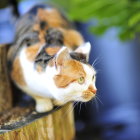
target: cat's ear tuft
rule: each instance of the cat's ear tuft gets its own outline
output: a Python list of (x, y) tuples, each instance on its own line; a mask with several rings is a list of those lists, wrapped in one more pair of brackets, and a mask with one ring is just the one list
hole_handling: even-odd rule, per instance
[(74, 52), (79, 53), (81, 53), (85, 55), (86, 57), (87, 62), (88, 60), (91, 48), (91, 46), (90, 42), (87, 42), (83, 44), (77, 48)]
[(56, 59), (56, 63), (57, 65), (61, 65), (66, 61), (70, 59), (71, 59), (68, 48), (67, 47), (63, 47), (57, 52)]

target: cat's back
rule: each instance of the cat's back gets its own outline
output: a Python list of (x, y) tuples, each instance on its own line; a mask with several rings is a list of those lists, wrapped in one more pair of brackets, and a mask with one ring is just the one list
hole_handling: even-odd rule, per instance
[[(16, 32), (15, 41), (9, 52), (9, 59), (13, 61), (14, 58), (20, 51), (22, 47), (31, 47), (36, 44), (43, 44), (47, 44), (46, 46), (48, 49), (48, 54), (50, 51), (50, 54), (55, 53), (60, 49), (57, 49), (63, 46), (66, 46), (73, 50), (75, 49), (83, 43), (83, 39), (80, 33), (76, 31), (73, 25), (61, 11), (56, 8), (49, 5), (45, 5), (43, 4), (41, 5), (37, 5), (32, 8), (24, 15), (18, 20), (16, 28)], [(43, 45), (40, 45), (39, 48), (42, 46)]]

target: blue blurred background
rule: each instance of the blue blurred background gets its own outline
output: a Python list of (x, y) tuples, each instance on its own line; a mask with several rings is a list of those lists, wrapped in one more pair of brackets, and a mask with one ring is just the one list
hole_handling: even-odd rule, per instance
[[(140, 42), (139, 35), (137, 35), (132, 39), (125, 41), (120, 40), (118, 36), (119, 29), (115, 27), (111, 27), (107, 28), (106, 32), (100, 36), (98, 36), (93, 33), (89, 32), (89, 27), (92, 26), (93, 22), (80, 22), (76, 21), (75, 24), (77, 28), (83, 35), (86, 41), (90, 41), (92, 46), (89, 63), (92, 64), (93, 62), (97, 71), (97, 81), (96, 85), (98, 89), (97, 98), (90, 102), (85, 104), (80, 104), (75, 107), (76, 132), (76, 140), (140, 140), (140, 73)], [(15, 24), (18, 17), (14, 10), (14, 6), (12, 4), (4, 6), (0, 10), (0, 44), (11, 43), (13, 42), (15, 33)], [(29, 0), (19, 2), (17, 8), (20, 15), (24, 14), (27, 10), (35, 4), (42, 1)]]

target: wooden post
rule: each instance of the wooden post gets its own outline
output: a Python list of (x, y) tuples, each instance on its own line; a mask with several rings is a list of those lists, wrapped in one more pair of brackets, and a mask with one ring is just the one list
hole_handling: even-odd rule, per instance
[[(71, 102), (63, 107), (55, 111), (54, 112), (39, 118), (39, 119), (33, 121), (24, 126), (20, 126), (20, 128), (15, 129), (8, 132), (7, 132), (0, 134), (0, 140), (74, 140), (75, 132), (74, 126), (73, 111), (72, 113), (73, 107)], [(27, 121), (29, 121), (28, 118)]]
[(8, 76), (7, 65), (7, 46), (5, 45), (0, 45), (0, 112), (4, 111), (12, 107), (12, 95), (11, 91), (10, 84)]

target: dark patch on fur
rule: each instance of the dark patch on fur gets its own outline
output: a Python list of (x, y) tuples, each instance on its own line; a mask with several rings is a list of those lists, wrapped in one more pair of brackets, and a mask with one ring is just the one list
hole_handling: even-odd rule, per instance
[(59, 45), (57, 46), (62, 46), (63, 44), (64, 38), (62, 32), (57, 29), (53, 28), (49, 28), (46, 33), (47, 33), (46, 36), (46, 40), (47, 44), (54, 46)]
[(35, 66), (38, 65), (39, 65), (44, 69), (45, 69), (47, 64), (48, 64), (49, 60), (53, 58), (54, 56), (53, 54), (53, 56), (46, 54), (48, 53), (44, 50), (49, 46), (53, 47), (58, 46), (63, 46), (63, 38), (64, 40), (63, 35), (58, 29), (53, 28), (49, 28), (46, 32), (46, 38), (45, 36), (46, 41), (46, 45), (45, 45), (39, 50), (38, 54), (35, 59)]
[(41, 21), (40, 24), (40, 26), (41, 30), (45, 29), (45, 27), (49, 24), (45, 21)]
[(80, 53), (73, 52), (71, 53), (70, 54), (71, 58), (72, 58), (78, 61), (85, 63), (87, 63), (86, 58), (86, 56), (84, 54)]
[(29, 13), (36, 16), (37, 14), (38, 9), (41, 8), (41, 9), (52, 8), (50, 5), (43, 4), (39, 4), (35, 6), (34, 6), (30, 9), (28, 13)]
[[(10, 60), (8, 61), (12, 62), (17, 54), (19, 53), (21, 48), (22, 48), (24, 43), (28, 46), (33, 45), (33, 44), (38, 42), (39, 40), (39, 31), (33, 31), (33, 27), (37, 21), (37, 17), (36, 19), (37, 13), (39, 8), (45, 9), (50, 8), (52, 8), (52, 6), (43, 4), (38, 4), (40, 5), (33, 6), (35, 7), (31, 8), (32, 9), (18, 20), (18, 23), (16, 27), (16, 35), (15, 40), (12, 46), (10, 47), (13, 47), (12, 56), (10, 56)], [(49, 46), (53, 47), (55, 46), (59, 46), (59, 47), (63, 46), (64, 42), (64, 38), (62, 32), (59, 30), (55, 28), (49, 28), (46, 32), (46, 37), (45, 35), (46, 43), (46, 44), (48, 44), (41, 48), (36, 58), (35, 63), (36, 64), (43, 65), (41, 66), (46, 67), (47, 62), (51, 59), (54, 57), (49, 55), (48, 55), (45, 50), (46, 47)], [(69, 21), (68, 20), (64, 14), (58, 10), (60, 13), (62, 17), (68, 24), (67, 23), (68, 28), (73, 28), (72, 23)], [(40, 27), (43, 31), (46, 25), (47, 27), (47, 22), (41, 21), (40, 23)], [(10, 63), (9, 63), (10, 65), (12, 64)]]
[(35, 60), (34, 65), (35, 63), (35, 68), (38, 64), (40, 66), (45, 70), (46, 67), (50, 59), (51, 59), (55, 56), (54, 55), (52, 56), (47, 54), (47, 51), (46, 53), (45, 48), (48, 46), (47, 45), (43, 46), (40, 50), (40, 51), (36, 57)]
[(16, 55), (20, 50), (24, 44), (27, 46), (33, 45), (34, 44), (38, 42), (39, 42), (38, 33), (36, 32), (29, 32), (27, 33), (22, 35), (17, 41), (14, 45), (13, 47), (12, 45), (13, 49), (13, 53), (11, 57), (10, 56), (11, 60), (9, 61), (13, 61)]
[(18, 22), (16, 29), (16, 33), (15, 42), (17, 42), (23, 35), (28, 33), (31, 32), (32, 32), (32, 28), (36, 20), (34, 15), (29, 14), (28, 12), (27, 14), (26, 14), (21, 18), (20, 19)]
[(38, 42), (39, 42), (38, 33), (36, 32), (30, 32), (32, 33), (25, 34), (22, 38), (22, 40), (20, 44), (18, 45), (22, 45), (25, 44), (26, 46), (30, 46)]

